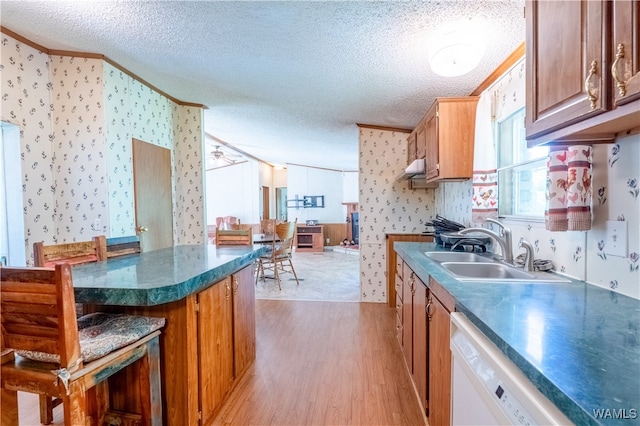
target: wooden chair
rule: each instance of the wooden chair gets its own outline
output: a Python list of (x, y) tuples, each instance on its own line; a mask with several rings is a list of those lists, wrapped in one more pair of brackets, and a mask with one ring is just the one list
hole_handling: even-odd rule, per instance
[(216, 227), (219, 229), (233, 229), (232, 226), (235, 225), (240, 225), (240, 221), (237, 217), (231, 216), (226, 216), (222, 217), (217, 217), (216, 220)]
[(296, 222), (285, 222), (276, 225), (275, 231), (279, 238), (273, 240), (270, 252), (266, 255), (259, 257), (256, 273), (256, 285), (259, 278), (261, 277), (263, 281), (266, 281), (265, 271), (269, 270), (273, 272), (273, 277), (277, 282), (281, 291), (281, 284), (280, 275), (284, 273), (293, 273), (298, 286), (299, 281), (292, 262), (292, 257), (294, 242), (294, 238), (296, 226)]
[(107, 260), (111, 258), (141, 253), (141, 248), (139, 236), (136, 235), (132, 236), (106, 238), (106, 256)]
[[(109, 403), (88, 397), (87, 391), (137, 361), (136, 372), (137, 386), (127, 390), (139, 396), (142, 413), (129, 415), (144, 424), (162, 425), (162, 406), (160, 390), (159, 330), (164, 324), (164, 319), (112, 314), (94, 313), (77, 319), (74, 307), (75, 303), (70, 265), (62, 263), (53, 268), (2, 268), (0, 283), (0, 312), (2, 324), (2, 363), (0, 372), (2, 425), (18, 425), (17, 390), (56, 397), (63, 401), (65, 425), (83, 425), (97, 422), (104, 416), (119, 416), (122, 421), (123, 414), (109, 413)], [(96, 409), (95, 418), (89, 416), (88, 407)], [(108, 388), (103, 395), (109, 395)]]
[(216, 229), (216, 246), (238, 246), (253, 245), (253, 237), (252, 230), (250, 227), (243, 229), (226, 230), (220, 229)]
[(276, 221), (275, 219), (262, 219), (260, 223), (260, 232), (263, 234), (271, 234), (275, 233)]
[(72, 265), (98, 261), (102, 261), (107, 259), (106, 237), (103, 235), (95, 237), (89, 241), (76, 242), (50, 245), (46, 245), (42, 242), (38, 242), (34, 243), (34, 265), (37, 267), (52, 267), (57, 263), (63, 262)]
[[(108, 255), (106, 237), (102, 235), (94, 237), (91, 241), (76, 242), (59, 244), (46, 245), (42, 242), (38, 242), (34, 243), (34, 265), (37, 267), (52, 267), (59, 263), (66, 263), (70, 265), (76, 265), (80, 264), (107, 260)], [(53, 409), (63, 401), (60, 399), (54, 399), (45, 395), (40, 395), (40, 420), (42, 424), (50, 424), (53, 420)], [(82, 315), (83, 311), (83, 306), (79, 303), (76, 307), (76, 315)]]

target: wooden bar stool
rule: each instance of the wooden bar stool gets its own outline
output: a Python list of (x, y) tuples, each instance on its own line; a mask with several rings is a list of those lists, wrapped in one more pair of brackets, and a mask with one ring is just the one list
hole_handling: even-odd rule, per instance
[[(34, 242), (34, 265), (37, 267), (53, 267), (58, 263), (66, 263), (73, 265), (107, 260), (108, 254), (107, 249), (106, 238), (103, 234), (92, 238), (93, 240), (58, 244), (45, 245), (44, 242)], [(40, 395), (40, 420), (42, 424), (50, 424), (53, 420), (53, 409), (57, 406), (62, 403), (62, 400), (43, 395)], [(81, 316), (84, 307), (80, 304), (76, 304), (76, 314)]]
[[(95, 313), (76, 318), (71, 268), (68, 264), (57, 264), (54, 268), (2, 268), (0, 283), (0, 312), (2, 324), (2, 363), (0, 372), (2, 425), (18, 425), (17, 390), (60, 398), (63, 404), (65, 425), (81, 425), (100, 422), (109, 414), (109, 401), (102, 401), (98, 404), (89, 404), (87, 391), (127, 367), (136, 365), (136, 387), (126, 390), (139, 397), (141, 412), (128, 415), (147, 425), (162, 425), (159, 343), (160, 328), (164, 326), (165, 319), (127, 315)], [(90, 406), (96, 412), (89, 413)]]

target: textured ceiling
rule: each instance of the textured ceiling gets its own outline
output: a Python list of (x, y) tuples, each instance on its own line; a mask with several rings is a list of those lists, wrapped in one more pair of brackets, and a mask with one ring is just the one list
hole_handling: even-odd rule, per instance
[[(524, 39), (524, 0), (512, 1), (395, 1), (391, 2), (325, 1), (242, 2), (238, 1), (114, 1), (105, 2), (5, 1), (0, 2), (0, 19), (3, 26), (47, 48), (103, 54), (161, 90), (182, 101), (205, 104), (205, 132), (264, 161), (280, 164), (289, 163), (343, 170), (357, 170), (358, 123), (413, 129), (436, 97), (469, 95)], [(438, 77), (431, 71), (426, 57), (434, 29), (451, 22), (463, 27), (479, 22), (487, 48), (479, 67), (462, 77)]]

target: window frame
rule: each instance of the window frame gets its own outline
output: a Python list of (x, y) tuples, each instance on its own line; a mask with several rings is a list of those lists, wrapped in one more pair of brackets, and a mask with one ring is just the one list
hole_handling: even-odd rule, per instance
[[(494, 120), (494, 130), (496, 150), (496, 156), (498, 191), (498, 217), (517, 222), (545, 222), (544, 209), (541, 215), (507, 214), (503, 213), (502, 207), (504, 202), (503, 190), (500, 183), (502, 173), (526, 166), (532, 164), (540, 163), (545, 165), (548, 160), (548, 146), (546, 155), (536, 158), (523, 160), (517, 163), (512, 157), (516, 157), (516, 153), (512, 152), (510, 165), (502, 165), (500, 155), (503, 143), (507, 143), (502, 137), (501, 125), (519, 115), (522, 115), (522, 133), (524, 136), (524, 126), (525, 108), (522, 107), (501, 120)], [(511, 196), (510, 209), (512, 212), (516, 210), (516, 195)], [(543, 191), (546, 199), (546, 181)], [(514, 185), (522, 181), (517, 180)], [(525, 150), (529, 149), (525, 144)], [(513, 145), (513, 138), (510, 143)]]

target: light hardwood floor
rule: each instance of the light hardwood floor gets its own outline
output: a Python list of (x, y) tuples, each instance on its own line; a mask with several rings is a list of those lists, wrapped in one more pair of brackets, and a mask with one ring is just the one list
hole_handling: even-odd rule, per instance
[(257, 300), (256, 312), (257, 330), (257, 360), (225, 403), (214, 424), (243, 425), (419, 425), (424, 423), (395, 335), (395, 311), (384, 304), (264, 300)]
[[(395, 335), (395, 310), (383, 304), (272, 300), (256, 300), (257, 359), (225, 403), (214, 423), (221, 425), (424, 425), (425, 421), (420, 411)], [(22, 404), (26, 412), (37, 413), (37, 399), (32, 399), (31, 406)], [(56, 424), (62, 424), (60, 417), (56, 416)]]

